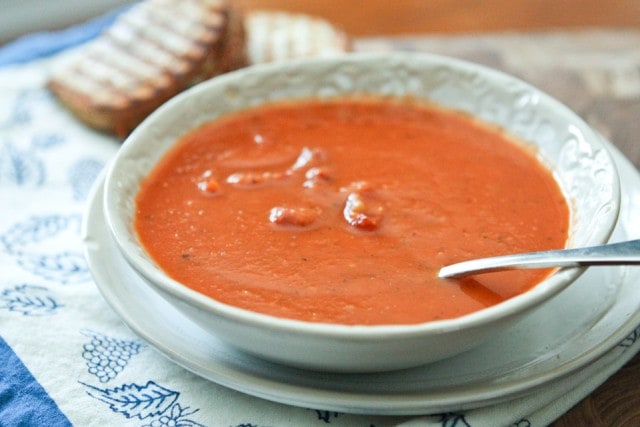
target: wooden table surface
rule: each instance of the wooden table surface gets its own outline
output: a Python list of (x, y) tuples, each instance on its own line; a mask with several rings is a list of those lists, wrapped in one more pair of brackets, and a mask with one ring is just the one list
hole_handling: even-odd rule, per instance
[(350, 34), (360, 36), (447, 33), (462, 33), (513, 30), (561, 28), (575, 28), (589, 26), (640, 26), (640, 2), (636, 0), (617, 0), (613, 1), (593, 0), (433, 0), (345, 0), (302, 1), (298, 0), (231, 0), (247, 10), (258, 9), (271, 9), (305, 13), (323, 17), (345, 29)]
[[(628, 29), (599, 30), (486, 34), (471, 36), (418, 36), (407, 38), (357, 38), (354, 43), (356, 51), (404, 50), (444, 54), (470, 60), (509, 72), (529, 82), (565, 103), (621, 150), (636, 166), (640, 168), (640, 30)], [(554, 423), (554, 427), (583, 426), (640, 426), (640, 354), (585, 399)]]

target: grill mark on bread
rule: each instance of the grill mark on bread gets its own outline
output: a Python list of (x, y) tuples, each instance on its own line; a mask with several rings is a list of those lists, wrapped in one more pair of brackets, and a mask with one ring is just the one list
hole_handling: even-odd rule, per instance
[(189, 68), (188, 61), (183, 59), (174, 57), (171, 53), (166, 51), (156, 44), (146, 39), (140, 38), (128, 28), (120, 27), (114, 27), (105, 34), (115, 45), (121, 48), (131, 56), (134, 56), (146, 62), (150, 65), (159, 68), (163, 72), (167, 72), (178, 79), (187, 73)]
[(113, 94), (105, 88), (103, 84), (97, 81), (93, 78), (86, 75), (79, 73), (69, 73), (61, 74), (58, 78), (58, 84), (74, 87), (75, 97), (85, 99), (99, 108), (122, 108), (128, 104), (127, 98), (117, 94)]
[(150, 16), (154, 21), (178, 35), (182, 36), (204, 46), (207, 46), (217, 40), (221, 31), (224, 26), (223, 11), (220, 11), (220, 15), (216, 15), (213, 19), (208, 19), (209, 22), (202, 22), (198, 20), (198, 16), (193, 16), (180, 9), (180, 19), (176, 19), (175, 15), (169, 11), (159, 8), (154, 8), (146, 7), (144, 12)]
[(157, 68), (133, 55), (129, 54), (116, 46), (114, 46), (108, 39), (103, 39), (96, 42), (87, 52), (86, 56), (95, 61), (102, 61), (102, 58), (109, 57), (109, 61), (105, 65), (111, 67), (119, 72), (127, 74), (136, 79), (136, 85), (140, 82), (146, 82), (144, 86), (148, 88), (149, 96), (153, 96), (160, 92), (170, 90), (172, 83), (170, 76), (166, 73), (158, 73)]
[[(92, 80), (95, 84), (84, 83), (84, 94), (90, 97), (94, 94), (99, 95), (101, 101), (96, 100), (97, 105), (125, 108), (128, 104), (147, 100), (170, 87), (171, 83), (166, 75), (150, 74), (152, 71), (150, 67), (137, 59), (125, 54), (120, 50), (103, 43), (97, 42), (83, 57), (78, 60), (73, 69), (59, 77), (66, 78), (67, 84), (75, 84), (74, 79), (79, 78), (85, 81)], [(105, 102), (110, 93), (120, 101), (115, 103)], [(110, 58), (106, 62), (104, 58)], [(76, 88), (82, 90), (80, 86)]]
[[(219, 15), (226, 12), (226, 6), (225, 2), (218, 0), (208, 1), (196, 0), (194, 1), (184, 0), (179, 2), (180, 6), (175, 12), (181, 15), (181, 17), (211, 28), (219, 27), (221, 23)], [(160, 1), (159, 3), (167, 5), (173, 3), (177, 3), (176, 0), (170, 0), (168, 1)], [(170, 8), (154, 8), (158, 10), (167, 11)], [(207, 12), (209, 13), (203, 15), (203, 10)], [(167, 15), (171, 15), (168, 11)]]
[(205, 53), (204, 47), (181, 35), (175, 33), (168, 29), (163, 27), (161, 23), (154, 20), (153, 15), (146, 13), (143, 9), (139, 9), (128, 14), (125, 14), (121, 22), (129, 26), (137, 35), (140, 38), (146, 39), (157, 46), (162, 47), (175, 57), (180, 57), (192, 60), (200, 59)]
[(350, 49), (349, 39), (346, 34), (323, 19), (307, 15), (282, 12), (256, 11), (247, 15), (248, 41), (248, 55), (251, 63), (271, 62), (297, 58), (338, 54), (346, 52)]

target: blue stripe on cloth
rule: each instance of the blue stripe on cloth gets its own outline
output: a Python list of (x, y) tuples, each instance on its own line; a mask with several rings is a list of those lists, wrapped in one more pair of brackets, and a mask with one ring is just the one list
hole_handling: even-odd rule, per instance
[(126, 5), (105, 14), (87, 22), (60, 31), (35, 33), (21, 37), (12, 42), (8, 43), (0, 48), (0, 67), (14, 64), (18, 64), (49, 56), (69, 48), (79, 45), (95, 38), (113, 23), (121, 13), (131, 7), (131, 5)]
[(71, 426), (70, 421), (60, 410), (56, 404), (37, 381), (5, 341), (0, 337), (0, 426), (30, 426)]

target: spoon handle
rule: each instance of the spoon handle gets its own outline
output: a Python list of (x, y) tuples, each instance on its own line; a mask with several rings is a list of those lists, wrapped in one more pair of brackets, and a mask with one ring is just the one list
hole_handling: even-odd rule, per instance
[(528, 269), (558, 267), (578, 267), (598, 265), (623, 265), (640, 264), (640, 239), (616, 243), (582, 248), (544, 251), (520, 254), (500, 256), (470, 260), (446, 266), (441, 269), (438, 275), (441, 278), (457, 278), (475, 274), (514, 269)]

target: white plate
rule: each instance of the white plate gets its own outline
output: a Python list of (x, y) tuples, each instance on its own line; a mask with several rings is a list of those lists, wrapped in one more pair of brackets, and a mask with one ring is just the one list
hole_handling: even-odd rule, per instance
[[(578, 281), (518, 324), (480, 347), (454, 358), (415, 369), (375, 374), (331, 374), (299, 370), (269, 363), (239, 352), (205, 331), (182, 315), (143, 282), (120, 255), (107, 230), (102, 213), (102, 183), (96, 186), (83, 226), (83, 239), (89, 265), (97, 285), (106, 300), (129, 327), (168, 358), (200, 376), (241, 392), (286, 404), (346, 412), (388, 414), (421, 414), (472, 408), (507, 400), (529, 393), (594, 361), (629, 335), (640, 322), (640, 267), (602, 267), (589, 269)], [(621, 215), (612, 240), (626, 240), (640, 235), (640, 228), (633, 229), (632, 211), (640, 207), (640, 177), (635, 168), (612, 146), (621, 177), (623, 195)]]

